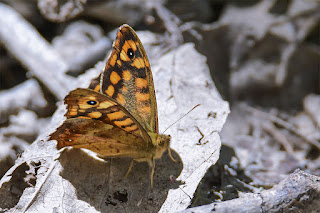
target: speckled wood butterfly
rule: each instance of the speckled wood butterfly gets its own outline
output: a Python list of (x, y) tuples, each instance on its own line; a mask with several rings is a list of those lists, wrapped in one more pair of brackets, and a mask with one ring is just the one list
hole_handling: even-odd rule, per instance
[[(57, 147), (60, 149), (67, 146), (71, 146), (75, 148), (85, 148), (98, 154), (98, 156), (103, 158), (118, 157), (130, 157), (137, 161), (147, 161), (152, 168), (151, 177), (151, 190), (153, 187), (153, 178), (155, 163), (155, 159), (161, 158), (164, 152), (168, 150), (169, 155), (174, 162), (170, 150), (170, 136), (159, 134), (158, 125), (157, 105), (152, 75), (147, 56), (141, 42), (132, 28), (127, 25), (123, 25), (118, 30), (117, 37), (113, 45), (113, 50), (109, 58), (104, 71), (100, 75), (100, 76), (92, 81), (88, 89), (76, 89), (72, 91), (65, 97), (64, 101), (67, 106), (66, 120), (54, 133), (50, 135), (50, 139), (58, 141)], [(129, 173), (132, 167), (133, 160), (127, 173)]]

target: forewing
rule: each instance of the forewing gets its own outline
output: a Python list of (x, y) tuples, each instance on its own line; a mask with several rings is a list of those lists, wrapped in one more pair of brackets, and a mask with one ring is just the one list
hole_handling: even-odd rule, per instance
[(114, 99), (126, 109), (142, 126), (147, 132), (151, 132), (158, 133), (157, 108), (153, 80), (150, 65), (144, 49), (141, 42), (132, 28), (127, 25), (122, 25), (119, 29), (116, 40), (113, 45), (114, 48), (109, 58), (104, 71), (97, 79), (93, 80), (89, 88), (107, 95)]
[(99, 120), (80, 118), (70, 118), (65, 121), (54, 133), (50, 135), (50, 140), (54, 140), (58, 141), (58, 149), (60, 149), (67, 146), (71, 146), (75, 148), (85, 148), (92, 151), (96, 153), (101, 157), (119, 157), (123, 156), (135, 158), (135, 159), (144, 158), (152, 147), (147, 143), (140, 137), (129, 133), (110, 124), (106, 124)]

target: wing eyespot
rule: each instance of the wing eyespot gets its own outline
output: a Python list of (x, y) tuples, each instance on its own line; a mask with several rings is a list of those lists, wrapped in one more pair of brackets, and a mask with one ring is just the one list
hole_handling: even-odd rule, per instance
[(92, 105), (96, 105), (98, 103), (96, 101), (92, 100), (88, 101), (87, 100), (87, 104)]
[(127, 56), (131, 59), (135, 58), (134, 57), (134, 52), (132, 48), (129, 48), (127, 52)]

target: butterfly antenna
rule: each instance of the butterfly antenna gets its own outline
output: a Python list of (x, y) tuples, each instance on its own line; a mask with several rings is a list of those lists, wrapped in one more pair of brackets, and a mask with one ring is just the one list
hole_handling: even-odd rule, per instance
[(167, 130), (178, 122), (183, 118), (186, 116), (192, 111), (196, 108), (202, 104), (199, 104), (195, 106), (180, 118), (169, 126), (170, 127), (167, 127), (163, 133), (164, 134)]

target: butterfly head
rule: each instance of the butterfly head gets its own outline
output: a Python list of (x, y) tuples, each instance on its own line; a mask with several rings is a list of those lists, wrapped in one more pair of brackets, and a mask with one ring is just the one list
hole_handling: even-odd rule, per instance
[(152, 142), (155, 146), (156, 150), (154, 156), (155, 159), (161, 158), (161, 157), (166, 150), (170, 148), (170, 143), (171, 137), (170, 135), (166, 135), (153, 133), (154, 134), (149, 135), (151, 136)]
[(159, 134), (157, 138), (157, 142), (156, 142), (159, 147), (161, 147), (168, 148), (170, 143), (171, 137), (172, 136), (168, 135)]

